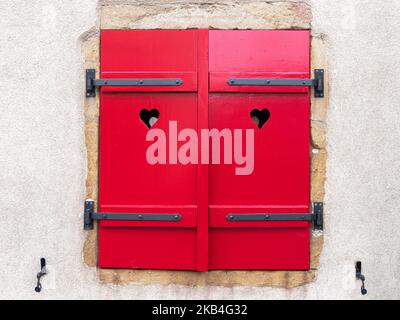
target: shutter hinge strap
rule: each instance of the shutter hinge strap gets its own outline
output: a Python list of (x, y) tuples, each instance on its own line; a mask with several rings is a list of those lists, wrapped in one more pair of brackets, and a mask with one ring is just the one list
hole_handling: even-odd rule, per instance
[(96, 79), (95, 76), (96, 72), (95, 69), (86, 69), (86, 97), (96, 97), (96, 88), (104, 86), (115, 87), (137, 86), (141, 87), (158, 86), (180, 86), (183, 84), (183, 80), (179, 78), (142, 78), (120, 79)]
[(93, 224), (94, 220), (124, 221), (151, 221), (178, 222), (182, 220), (182, 215), (178, 213), (122, 213), (98, 213), (94, 212), (94, 200), (85, 200), (84, 219), (84, 230), (89, 230), (93, 229)]
[(285, 78), (231, 78), (227, 80), (228, 85), (233, 86), (301, 86), (308, 86), (314, 88), (314, 96), (320, 98), (324, 97), (324, 69), (314, 69), (314, 79), (307, 79)]
[(313, 204), (313, 211), (311, 214), (297, 213), (278, 213), (274, 214), (268, 213), (243, 213), (239, 214), (233, 213), (229, 213), (226, 217), (227, 221), (234, 222), (250, 222), (273, 221), (312, 221), (314, 224), (314, 229), (319, 230), (323, 230), (323, 203), (317, 202)]

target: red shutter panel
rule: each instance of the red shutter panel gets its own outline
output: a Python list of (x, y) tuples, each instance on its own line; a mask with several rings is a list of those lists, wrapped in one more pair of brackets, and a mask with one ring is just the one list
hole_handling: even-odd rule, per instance
[(197, 230), (198, 222), (197, 177), (198, 171), (196, 165), (182, 165), (178, 164), (152, 165), (146, 159), (146, 150), (150, 143), (146, 141), (150, 120), (153, 127), (169, 132), (169, 121), (177, 121), (178, 130), (185, 128), (198, 129), (198, 106), (199, 32), (194, 30), (111, 31), (107, 30), (101, 33), (101, 78), (147, 79), (176, 78), (183, 80), (182, 86), (154, 86), (102, 87), (100, 107), (100, 147), (99, 208), (100, 212), (180, 215), (181, 219), (177, 221), (100, 221), (99, 240), (99, 266), (109, 268), (197, 269)]
[[(209, 107), (210, 127), (220, 129), (254, 129), (254, 172), (249, 175), (235, 175), (234, 166), (220, 165), (210, 166), (210, 269), (309, 269), (309, 222), (301, 221), (227, 221), (228, 214), (253, 214), (306, 213), (310, 212), (309, 201), (309, 135), (310, 103), (309, 88), (303, 87), (245, 86), (230, 86), (227, 81), (234, 78), (310, 78), (309, 36), (309, 31), (250, 31), (210, 30), (210, 88)], [(260, 129), (252, 118), (258, 116), (261, 120)]]

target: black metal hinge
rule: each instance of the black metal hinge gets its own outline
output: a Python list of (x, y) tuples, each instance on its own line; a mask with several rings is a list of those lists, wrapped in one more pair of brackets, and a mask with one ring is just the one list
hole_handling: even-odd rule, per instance
[(319, 230), (323, 230), (323, 203), (317, 202), (313, 204), (313, 211), (311, 214), (283, 213), (276, 214), (266, 213), (245, 213), (241, 214), (229, 213), (226, 217), (227, 220), (231, 222), (256, 221), (312, 221), (314, 224), (314, 229)]
[(178, 222), (182, 219), (182, 215), (178, 213), (122, 213), (98, 213), (94, 212), (94, 200), (85, 200), (84, 219), (84, 230), (89, 230), (93, 229), (93, 224), (94, 220), (124, 221), (163, 221)]
[(232, 78), (228, 79), (227, 83), (232, 86), (308, 86), (314, 88), (314, 97), (324, 97), (324, 69), (314, 69), (314, 79), (277, 78)]
[(96, 87), (109, 86), (116, 86), (120, 87), (127, 86), (139, 86), (143, 87), (150, 86), (180, 86), (183, 84), (183, 80), (179, 78), (145, 78), (141, 79), (137, 78), (127, 79), (96, 79), (95, 77), (96, 73), (95, 69), (86, 69), (86, 97), (96, 97)]
[(316, 202), (314, 203), (313, 204), (314, 228), (314, 229), (319, 230), (323, 230), (323, 218), (324, 204), (321, 202)]
[[(93, 229), (93, 224), (94, 220), (128, 221), (166, 221), (177, 222), (182, 220), (182, 215), (178, 213), (150, 213), (152, 214), (144, 213), (98, 213), (94, 212), (94, 200), (85, 200), (84, 217), (84, 230), (89, 230)], [(311, 214), (281, 213), (277, 214), (265, 213), (242, 213), (244, 214), (229, 213), (226, 217), (227, 220), (231, 222), (256, 221), (309, 221), (313, 222), (315, 230), (323, 230), (323, 203), (319, 202), (315, 202), (313, 205), (313, 211)]]

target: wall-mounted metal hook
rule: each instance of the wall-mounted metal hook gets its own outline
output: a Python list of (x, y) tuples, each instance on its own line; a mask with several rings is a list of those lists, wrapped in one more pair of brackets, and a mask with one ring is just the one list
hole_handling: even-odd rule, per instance
[(41, 281), (40, 283), (42, 277), (47, 274), (46, 267), (46, 262), (45, 258), (41, 258), (40, 261), (41, 269), (39, 273), (37, 275), (37, 286), (35, 287), (35, 291), (39, 293), (39, 291), (40, 293), (42, 288)]
[(361, 289), (361, 293), (362, 295), (366, 295), (367, 293), (367, 289), (365, 289), (365, 277), (361, 272), (361, 261), (357, 261), (355, 266), (356, 272), (356, 278), (357, 280), (361, 280), (362, 284)]

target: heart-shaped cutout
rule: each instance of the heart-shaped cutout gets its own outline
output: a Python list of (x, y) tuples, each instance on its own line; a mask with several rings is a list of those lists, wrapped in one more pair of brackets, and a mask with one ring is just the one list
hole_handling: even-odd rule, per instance
[(159, 118), (160, 114), (158, 110), (156, 109), (146, 110), (148, 109), (142, 109), (139, 114), (140, 118), (143, 122), (149, 129), (152, 128)]
[(260, 110), (258, 109), (254, 109), (250, 112), (250, 116), (254, 123), (261, 129), (270, 118), (270, 112), (268, 109), (264, 109)]

